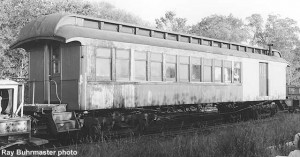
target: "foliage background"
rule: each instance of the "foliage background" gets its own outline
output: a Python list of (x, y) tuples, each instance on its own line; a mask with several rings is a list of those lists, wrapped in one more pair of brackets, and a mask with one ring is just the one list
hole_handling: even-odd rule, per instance
[(231, 14), (227, 16), (221, 15), (213, 15), (200, 19), (198, 23), (191, 25), (187, 25), (187, 18), (177, 17), (175, 12), (167, 11), (165, 15), (155, 20), (156, 25), (152, 25), (137, 16), (117, 8), (106, 2), (92, 2), (76, 0), (0, 0), (0, 78), (11, 78), (15, 77), (28, 78), (28, 53), (21, 49), (10, 50), (9, 47), (17, 38), (21, 28), (30, 21), (40, 16), (60, 12), (72, 13), (96, 17), (129, 23), (171, 31), (187, 33), (239, 43), (263, 47), (267, 48), (267, 44), (274, 43), (274, 48), (280, 51), (285, 59), (291, 64), (287, 74), (289, 78), (287, 83), (300, 85), (300, 49), (299, 34), (300, 30), (296, 21), (292, 19), (273, 14), (269, 15), (265, 21), (260, 14), (253, 14), (244, 19), (238, 18)]

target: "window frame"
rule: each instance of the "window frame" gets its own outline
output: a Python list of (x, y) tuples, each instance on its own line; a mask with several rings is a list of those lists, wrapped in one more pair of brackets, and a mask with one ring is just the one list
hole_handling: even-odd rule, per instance
[[(134, 57), (133, 57), (135, 69), (133, 70), (135, 71), (134, 74), (134, 80), (137, 81), (147, 81), (149, 80), (148, 75), (148, 53), (145, 51), (137, 51), (137, 49), (134, 53)], [(140, 62), (142, 61), (145, 62), (145, 79), (144, 79), (141, 77), (137, 76), (137, 72), (136, 74), (137, 68), (136, 69), (137, 65), (137, 64), (135, 63)], [(145, 58), (144, 59), (142, 58), (137, 58), (136, 55), (138, 53), (143, 53), (145, 54)]]
[[(202, 58), (198, 57), (191, 57), (191, 64), (190, 62), (191, 66), (191, 80), (190, 78), (191, 82), (202, 82), (203, 79), (202, 78), (203, 74), (201, 73), (203, 72), (202, 67)], [(194, 79), (193, 76), (194, 72), (193, 65), (200, 66), (199, 68), (200, 72), (199, 71), (200, 76), (199, 79)], [(196, 63), (192, 60), (198, 60), (199, 62), (199, 64), (193, 64)]]
[[(224, 60), (223, 63), (223, 71), (224, 83), (229, 83), (227, 84), (232, 83), (233, 83), (233, 70), (232, 72), (233, 68), (232, 65), (233, 61)], [(225, 72), (228, 68), (230, 72), (230, 81), (226, 80), (226, 79), (225, 73), (226, 74)]]
[[(190, 82), (190, 57), (188, 56), (179, 56), (179, 60), (178, 73), (177, 75), (179, 75), (179, 82)], [(183, 66), (187, 66), (187, 71), (188, 69), (186, 79), (182, 79), (181, 76), (182, 76), (181, 67)], [(186, 59), (188, 60), (185, 60)]]
[[(213, 72), (214, 78), (213, 76), (214, 81), (212, 82), (219, 83), (223, 83), (223, 60), (214, 59), (214, 65), (213, 69), (214, 68)], [(220, 72), (221, 72), (220, 76), (220, 80), (216, 80), (216, 68), (220, 68)]]
[[(50, 61), (51, 65), (49, 74), (52, 76), (59, 76), (61, 73), (62, 68), (61, 65), (62, 67), (61, 62), (61, 48), (60, 44), (54, 43), (56, 44), (52, 44), (50, 47)], [(55, 52), (57, 52), (57, 55), (55, 55), (56, 56), (58, 56), (59, 57), (54, 59), (53, 57), (54, 57), (54, 51), (54, 50), (58, 50), (56, 51)], [(57, 72), (53, 71), (56, 69), (59, 71)], [(57, 68), (53, 67), (56, 65), (57, 65)]]
[[(148, 80), (152, 82), (162, 82), (163, 80), (163, 54), (161, 53), (153, 52), (148, 53), (150, 54), (149, 57), (150, 57), (149, 62), (149, 68), (147, 69), (150, 69)], [(161, 71), (160, 78), (158, 77), (154, 77), (152, 76), (153, 72), (152, 63), (160, 63), (161, 65), (160, 70), (161, 68), (160, 73)], [(159, 55), (161, 56), (160, 60), (152, 58), (153, 53), (155, 55)]]
[[(115, 77), (116, 81), (130, 81), (131, 73), (131, 49), (123, 49), (119, 48), (121, 49), (116, 48), (115, 51)], [(118, 60), (121, 61), (128, 61), (128, 76), (124, 77), (120, 75), (118, 75), (118, 68), (117, 63), (118, 65)], [(118, 56), (118, 50), (119, 52), (122, 51), (127, 51), (128, 53), (128, 58), (126, 58), (122, 56)]]
[[(237, 84), (241, 84), (242, 82), (242, 62), (240, 61), (234, 61), (233, 64), (234, 64), (233, 67), (233, 77), (232, 75), (233, 79), (233, 83)], [(235, 69), (239, 69), (240, 71), (239, 81), (235, 81), (234, 78), (235, 73)], [(239, 66), (241, 67), (237, 68), (235, 67), (235, 63), (239, 63), (240, 65)]]
[[(178, 70), (177, 67), (177, 55), (166, 54), (165, 57), (165, 67), (164, 65), (165, 69), (165, 80), (171, 82), (176, 82), (177, 80), (177, 75), (178, 77), (177, 70)], [(175, 74), (174, 78), (168, 77), (167, 71), (168, 69), (167, 70), (168, 65), (167, 67), (168, 64), (173, 65), (174, 65), (174, 68)], [(173, 61), (168, 59), (168, 57), (173, 57), (176, 59), (174, 60)]]
[[(214, 80), (213, 79), (214, 72), (213, 65), (213, 59), (205, 58), (203, 58), (203, 71), (202, 73), (203, 77), (203, 81), (201, 82), (212, 83), (213, 83)], [(210, 69), (210, 81), (206, 81), (205, 78), (206, 74), (205, 76), (205, 67), (209, 67)], [(210, 65), (206, 63), (210, 62)]]
[[(96, 80), (103, 81), (112, 81), (113, 67), (112, 65), (113, 61), (113, 53), (112, 48), (103, 47), (99, 47), (95, 49), (95, 72)], [(110, 74), (109, 75), (111, 76), (103, 76), (97, 75), (97, 59), (108, 59), (110, 63), (109, 64), (110, 68), (109, 72), (110, 70)], [(110, 56), (109, 57), (103, 56), (98, 56), (97, 54), (97, 50), (100, 49), (109, 49), (110, 53)]]

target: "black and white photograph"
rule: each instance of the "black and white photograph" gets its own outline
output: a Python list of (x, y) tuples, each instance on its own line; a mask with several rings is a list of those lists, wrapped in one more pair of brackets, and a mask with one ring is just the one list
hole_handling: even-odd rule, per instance
[(0, 156), (11, 157), (66, 157), (70, 156), (79, 157), (300, 157), (300, 1), (294, 0), (131, 0), (0, 0)]

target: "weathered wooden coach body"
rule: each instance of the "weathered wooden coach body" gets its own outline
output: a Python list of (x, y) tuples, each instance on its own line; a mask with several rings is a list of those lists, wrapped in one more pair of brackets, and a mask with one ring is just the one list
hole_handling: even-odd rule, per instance
[(32, 101), (39, 103), (58, 101), (68, 104), (67, 109), (72, 110), (86, 110), (116, 108), (127, 108), (147, 106), (185, 104), (255, 101), (270, 100), (282, 100), (286, 98), (286, 70), (287, 62), (281, 58), (280, 53), (274, 50), (254, 47), (207, 38), (141, 27), (133, 25), (76, 15), (54, 14), (36, 19), (23, 28), (17, 41), (12, 48), (23, 48), (30, 52), (30, 68), (29, 79), (31, 86)]

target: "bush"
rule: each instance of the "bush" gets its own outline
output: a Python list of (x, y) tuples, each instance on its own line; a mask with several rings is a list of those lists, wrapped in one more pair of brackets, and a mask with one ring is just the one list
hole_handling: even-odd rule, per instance
[[(76, 148), (69, 148), (78, 150), (79, 156), (126, 156), (130, 157), (133, 156), (158, 157), (162, 156), (171, 157), (187, 156), (216, 157), (259, 157), (281, 155), (287, 155), (293, 149), (283, 145), (287, 142), (292, 141), (295, 134), (300, 131), (300, 126), (297, 125), (300, 120), (300, 115), (294, 114), (282, 114), (275, 116), (278, 117), (267, 122), (258, 120), (259, 121), (242, 122), (232, 127), (221, 129), (216, 129), (209, 132), (196, 133), (189, 135), (180, 135), (173, 138), (163, 137), (159, 136), (155, 137), (145, 137), (125, 139), (121, 139), (113, 141), (108, 141)], [(273, 149), (266, 149), (270, 146), (277, 146)]]

